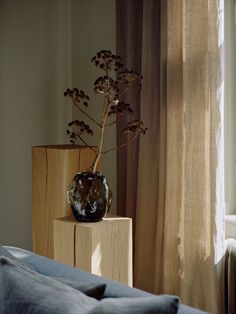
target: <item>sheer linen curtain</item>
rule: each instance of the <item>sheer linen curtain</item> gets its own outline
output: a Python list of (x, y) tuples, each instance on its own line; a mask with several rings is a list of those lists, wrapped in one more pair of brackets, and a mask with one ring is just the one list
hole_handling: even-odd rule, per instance
[[(134, 102), (139, 116), (149, 128), (147, 134), (127, 150), (118, 152), (118, 213), (135, 218), (134, 225), (135, 238), (134, 253), (134, 286), (156, 293), (166, 293), (180, 295), (182, 302), (216, 314), (224, 313), (223, 306), (223, 281), (221, 275), (224, 251), (223, 128), (223, 85), (221, 69), (221, 53), (223, 41), (223, 0), (169, 0), (163, 1), (117, 0), (117, 51), (134, 70), (141, 71), (144, 77), (142, 91), (131, 94), (127, 97)], [(122, 140), (121, 131), (122, 124), (118, 130), (118, 142)], [(132, 164), (132, 154), (136, 156)]]

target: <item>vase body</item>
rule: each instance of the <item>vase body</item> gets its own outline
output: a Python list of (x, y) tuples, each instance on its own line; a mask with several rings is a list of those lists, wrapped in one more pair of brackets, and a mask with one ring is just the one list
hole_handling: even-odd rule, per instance
[(98, 172), (93, 173), (91, 172), (79, 172), (73, 179), (67, 190), (67, 198), (72, 210), (75, 219), (81, 222), (96, 222), (102, 220), (108, 211), (111, 205), (112, 199), (112, 194), (108, 184), (107, 180), (102, 173)]

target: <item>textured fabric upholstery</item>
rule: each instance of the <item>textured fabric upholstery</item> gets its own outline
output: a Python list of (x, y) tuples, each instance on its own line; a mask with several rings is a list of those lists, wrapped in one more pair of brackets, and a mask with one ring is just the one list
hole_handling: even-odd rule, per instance
[(9, 257), (0, 256), (0, 314), (67, 314), (102, 314), (110, 314), (112, 309), (112, 314), (177, 314), (179, 306), (179, 297), (168, 295), (162, 295), (158, 296), (154, 295), (148, 297), (126, 298), (100, 298), (100, 302), (93, 297), (90, 297), (79, 289), (72, 287), (66, 282), (62, 282), (41, 274), (23, 265), (16, 260)]
[[(127, 286), (117, 282), (103, 278), (80, 270), (75, 268), (58, 263), (50, 259), (33, 253), (28, 251), (17, 248), (11, 247), (6, 247), (9, 252), (15, 256), (23, 260), (29, 264), (33, 266), (36, 271), (44, 275), (52, 277), (59, 277), (74, 280), (84, 281), (88, 283), (90, 281), (93, 283), (106, 283), (107, 287), (104, 296), (107, 297), (117, 298), (120, 297), (138, 297), (153, 296), (152, 294), (145, 292), (135, 288), (131, 288)], [(206, 314), (206, 312), (201, 311), (191, 307), (181, 304), (178, 311), (178, 314)]]

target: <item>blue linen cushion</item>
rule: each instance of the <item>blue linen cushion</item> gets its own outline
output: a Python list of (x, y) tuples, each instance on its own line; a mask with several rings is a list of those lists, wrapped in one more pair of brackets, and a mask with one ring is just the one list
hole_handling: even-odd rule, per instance
[(21, 265), (7, 257), (0, 257), (0, 314), (30, 314), (63, 314), (88, 313), (99, 301), (89, 297), (82, 293), (68, 286), (57, 281), (35, 272)]
[[(134, 288), (129, 287), (123, 284), (92, 274), (70, 266), (59, 263), (53, 260), (19, 248), (7, 246), (4, 247), (17, 257), (32, 265), (36, 271), (47, 276), (54, 277), (60, 276), (58, 277), (74, 280), (96, 283), (106, 283), (107, 285), (104, 296), (107, 298), (130, 297), (130, 298), (147, 297), (153, 296), (153, 294)], [(178, 314), (208, 314), (208, 313), (189, 306), (183, 304), (179, 304)]]
[(18, 262), (20, 264), (27, 268), (34, 270), (34, 267), (29, 263), (28, 263), (25, 261), (14, 256), (0, 244), (0, 256), (5, 257), (7, 257)]
[(116, 299), (110, 298), (99, 301), (89, 297), (78, 291), (58, 281), (40, 274), (25, 267), (7, 257), (0, 257), (0, 314), (29, 314), (80, 314), (106, 314), (110, 313), (117, 314), (176, 314), (178, 307), (178, 298), (170, 296), (155, 296), (139, 298), (118, 298)]
[(72, 280), (56, 277), (52, 277), (53, 279), (58, 281), (71, 287), (85, 294), (90, 297), (100, 300), (103, 298), (105, 292), (106, 286), (106, 284), (100, 283), (102, 284), (94, 283), (90, 283), (92, 282), (86, 283), (81, 283), (81, 282), (76, 280)]
[[(75, 280), (71, 280), (63, 278), (58, 277), (52, 278), (62, 283), (66, 284), (72, 288), (73, 288), (81, 292), (82, 292), (88, 296), (92, 297), (98, 300), (100, 300), (104, 295), (105, 290), (106, 288), (106, 284), (104, 283), (100, 283), (88, 281)], [(0, 256), (10, 258), (10, 259), (15, 261), (23, 266), (32, 270), (35, 270), (31, 264), (21, 259), (14, 256), (7, 250), (1, 245), (0, 246)]]
[(167, 295), (161, 295), (157, 296), (146, 297), (136, 298), (110, 298), (104, 299), (97, 304), (88, 314), (111, 314), (109, 313), (116, 314), (176, 314), (178, 310), (179, 305), (179, 301), (178, 297)]

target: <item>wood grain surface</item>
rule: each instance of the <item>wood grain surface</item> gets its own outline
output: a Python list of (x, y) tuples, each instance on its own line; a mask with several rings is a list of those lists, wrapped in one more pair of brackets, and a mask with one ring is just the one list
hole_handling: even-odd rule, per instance
[(80, 171), (89, 171), (94, 158), (94, 152), (87, 148), (82, 146), (62, 145), (34, 147), (32, 149), (32, 201), (33, 237), (33, 250), (38, 254), (52, 258), (54, 257), (53, 248), (53, 222), (54, 218), (70, 216), (73, 215), (67, 201), (67, 189), (74, 176)]
[(54, 244), (55, 260), (70, 265), (72, 265), (85, 271), (132, 286), (132, 220), (129, 218), (116, 216), (104, 218), (103, 221), (94, 223), (80, 223), (69, 217), (57, 219), (54, 220)]

